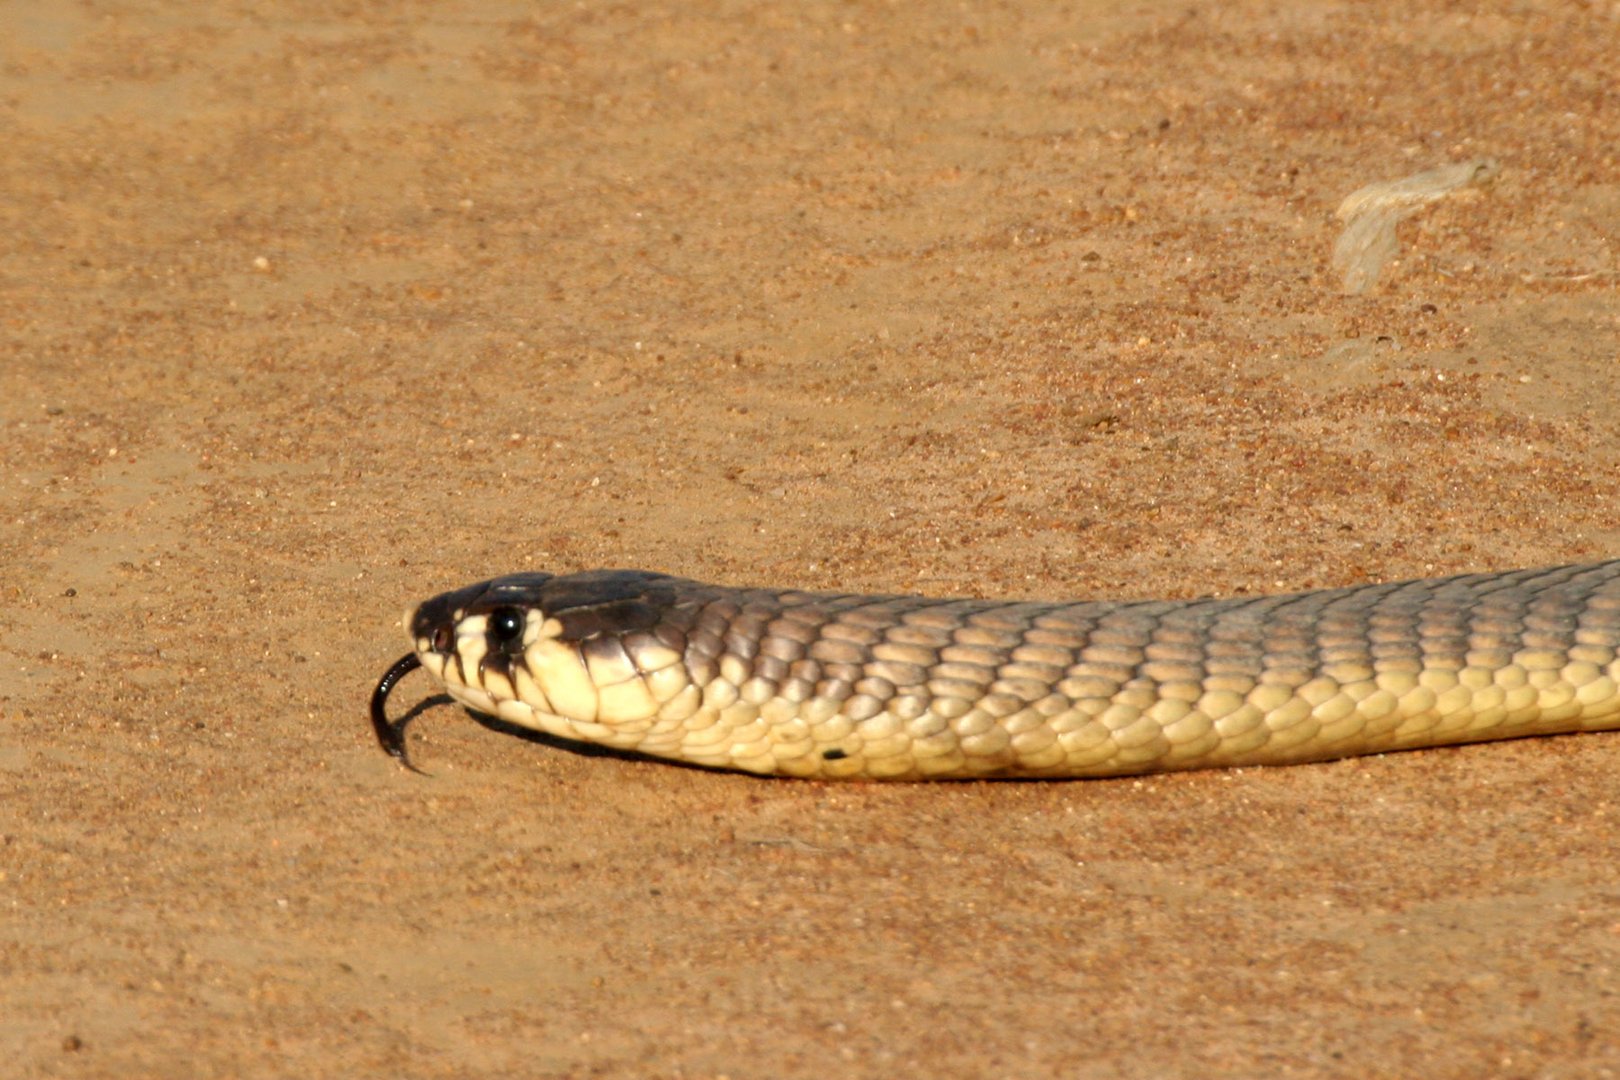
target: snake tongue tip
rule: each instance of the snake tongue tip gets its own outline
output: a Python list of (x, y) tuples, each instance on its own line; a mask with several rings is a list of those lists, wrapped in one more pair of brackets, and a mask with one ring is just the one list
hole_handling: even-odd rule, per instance
[(433, 775), (420, 768), (410, 761), (402, 743), (400, 747), (400, 752), (394, 755), (403, 768), (413, 773), (421, 776), (428, 777)]
[(385, 749), (404, 769), (421, 776), (432, 775), (415, 765), (410, 759), (408, 749), (403, 731), (396, 729), (390, 729), (392, 737)]

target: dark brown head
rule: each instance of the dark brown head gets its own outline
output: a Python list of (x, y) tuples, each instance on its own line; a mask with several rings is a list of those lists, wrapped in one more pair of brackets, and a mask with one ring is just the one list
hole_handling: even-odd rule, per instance
[(636, 725), (650, 722), (660, 706), (647, 684), (648, 677), (683, 662), (676, 637), (658, 634), (660, 624), (679, 599), (680, 579), (644, 571), (610, 570), (564, 575), (525, 573), (495, 578), (436, 596), (406, 613), (405, 622), (420, 664), (463, 704), (514, 723), (577, 738), (576, 725)]

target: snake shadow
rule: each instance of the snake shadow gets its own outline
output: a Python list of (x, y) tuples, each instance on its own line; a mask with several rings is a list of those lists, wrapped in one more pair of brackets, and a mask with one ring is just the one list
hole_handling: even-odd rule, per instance
[[(519, 739), (528, 743), (589, 758), (605, 758), (683, 768), (699, 772), (726, 772), (714, 768), (554, 735), (523, 727), (465, 706), (461, 706), (466, 715), (489, 731)], [(438, 694), (422, 700), (412, 707), (392, 725), (403, 741), (407, 727), (428, 710), (441, 705), (459, 705), (449, 694)]]
[[(739, 776), (778, 784), (796, 782), (816, 784), (828, 782), (823, 779), (780, 776), (767, 776), (657, 756), (554, 735), (520, 726), (460, 704), (448, 694), (436, 694), (417, 703), (391, 725), (403, 740), (407, 726), (430, 709), (443, 705), (459, 706), (472, 720), (491, 732), (515, 738), (531, 744), (588, 758), (604, 758), (734, 777)], [(952, 778), (944, 783), (962, 783), (987, 782), (999, 784), (1030, 784), (1039, 785), (1073, 783), (1073, 778), (986, 775), (979, 777)], [(407, 760), (406, 767), (424, 775), (430, 775)], [(1138, 777), (1122, 776), (1111, 779), (1134, 780)]]

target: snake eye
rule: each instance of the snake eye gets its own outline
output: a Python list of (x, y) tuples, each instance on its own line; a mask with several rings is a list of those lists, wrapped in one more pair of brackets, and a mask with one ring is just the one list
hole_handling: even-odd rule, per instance
[(513, 646), (520, 646), (526, 626), (526, 621), (523, 611), (514, 607), (495, 608), (489, 615), (487, 623), (488, 632), (495, 644), (506, 650), (511, 650)]
[(454, 645), (454, 635), (451, 628), (442, 626), (434, 630), (431, 641), (431, 647), (434, 652), (441, 653), (448, 653)]

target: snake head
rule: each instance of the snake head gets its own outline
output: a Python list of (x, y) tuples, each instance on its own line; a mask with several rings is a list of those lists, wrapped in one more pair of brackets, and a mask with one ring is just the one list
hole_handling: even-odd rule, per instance
[(644, 571), (610, 570), (559, 576), (542, 573), (522, 573), (495, 578), (436, 596), (407, 612), (404, 620), (419, 664), (457, 700), (472, 709), (521, 726), (573, 739), (632, 746), (656, 719), (659, 710), (658, 679), (685, 679), (681, 637), (661, 624), (677, 599), (679, 579)]

